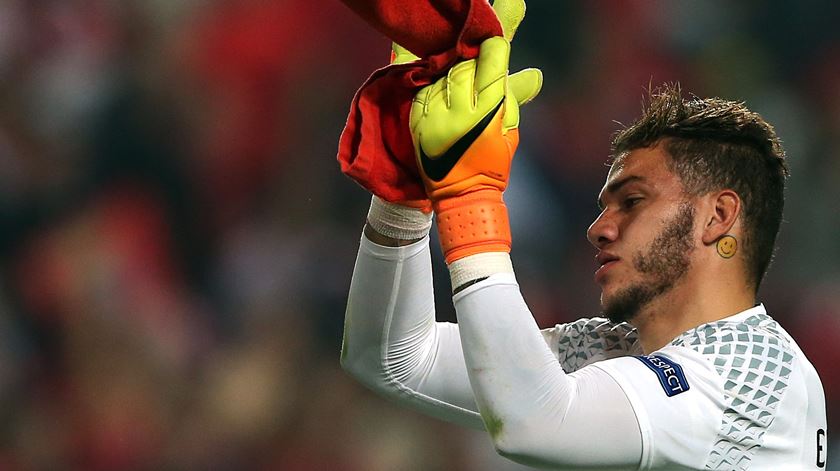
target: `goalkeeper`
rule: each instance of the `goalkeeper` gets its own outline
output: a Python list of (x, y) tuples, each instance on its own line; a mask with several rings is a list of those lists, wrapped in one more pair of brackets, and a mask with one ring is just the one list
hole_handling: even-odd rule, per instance
[[(639, 119), (614, 137), (612, 163), (598, 198), (601, 212), (586, 234), (595, 249), (595, 282), (600, 286), (603, 316), (539, 330), (520, 292), (509, 255), (511, 240), (503, 194), (518, 141), (519, 107), (538, 94), (542, 78), (536, 69), (508, 75), (509, 42), (522, 14), (501, 17), (506, 36), (485, 40), (477, 59), (456, 64), (446, 77), (420, 91), (411, 108), (411, 128), (418, 164), (431, 205), (390, 203), (373, 197), (351, 283), (341, 361), (345, 370), (372, 389), (410, 407), (451, 422), (487, 431), (500, 454), (519, 462), (538, 467), (632, 469), (819, 469), (825, 467), (827, 437), (824, 394), (818, 375), (795, 342), (755, 297), (771, 258), (781, 219), (787, 164), (774, 128), (741, 104), (717, 99), (683, 98), (675, 85), (653, 91)], [(451, 278), (458, 324), (435, 322), (429, 237), (433, 213)], [(496, 8), (521, 9), (525, 6), (516, 1), (496, 1)], [(408, 54), (397, 48), (397, 60)]]

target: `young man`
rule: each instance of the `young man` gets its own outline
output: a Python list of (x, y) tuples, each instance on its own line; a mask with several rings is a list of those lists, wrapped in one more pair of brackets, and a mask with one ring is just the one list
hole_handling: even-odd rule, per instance
[(447, 77), (419, 92), (412, 110), (411, 125), (421, 173), (436, 216), (442, 245), (451, 276), (458, 324), (435, 323), (428, 233), (432, 214), (373, 198), (353, 277), (347, 306), (342, 366), (362, 383), (399, 402), (445, 420), (487, 430), (500, 454), (525, 464), (560, 468), (657, 469), (818, 469), (824, 467), (827, 441), (824, 396), (818, 375), (795, 342), (756, 300), (756, 293), (771, 258), (782, 214), (784, 181), (787, 174), (784, 153), (772, 127), (741, 104), (717, 99), (683, 99), (675, 85), (654, 92), (638, 121), (618, 134), (613, 141), (614, 159), (598, 199), (602, 211), (586, 234), (596, 250), (595, 282), (601, 286), (604, 318), (592, 318), (540, 331), (520, 294), (509, 257), (510, 237), (502, 195), (518, 139), (518, 106), (536, 95), (540, 87), (522, 87), (507, 76), (509, 43), (501, 37), (485, 41), (478, 59), (456, 65)]

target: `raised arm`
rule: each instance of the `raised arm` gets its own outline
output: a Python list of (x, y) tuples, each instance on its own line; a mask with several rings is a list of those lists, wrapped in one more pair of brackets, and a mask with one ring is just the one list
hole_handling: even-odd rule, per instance
[(418, 210), (384, 202), (374, 197), (357, 258), (349, 293), (341, 358), (342, 367), (359, 381), (384, 396), (429, 415), (477, 429), (483, 429), (466, 371), (457, 324), (435, 322), (431, 261), (428, 235), (430, 217)]
[(615, 469), (637, 469), (642, 458), (642, 433), (631, 403), (617, 382), (604, 370), (591, 366), (567, 375), (561, 361), (572, 370), (608, 353), (588, 341), (570, 341), (580, 330), (563, 326), (541, 333), (519, 293), (509, 256), (510, 238), (502, 193), (507, 183), (510, 162), (518, 142), (519, 106), (534, 97), (541, 87), (541, 73), (532, 69), (507, 77), (509, 43), (503, 37), (485, 41), (479, 59), (458, 64), (446, 77), (420, 92), (412, 106), (411, 127), (421, 175), (435, 210), (446, 260), (450, 268), (460, 326), (435, 322), (427, 228), (421, 237), (395, 236), (376, 214), (393, 215), (392, 224), (403, 224), (417, 216), (374, 199), (352, 280), (346, 318), (342, 365), (363, 383), (386, 396), (431, 415), (488, 431), (500, 453), (527, 464), (558, 466), (609, 466)]
[(606, 466), (616, 469), (636, 469), (642, 460), (642, 435), (632, 405), (620, 386), (606, 371), (590, 366), (568, 375), (549, 347), (521, 297), (510, 261), (510, 231), (502, 194), (507, 185), (511, 160), (518, 144), (519, 106), (537, 94), (541, 80), (538, 70), (525, 73), (523, 83), (508, 77), (509, 42), (503, 38), (492, 38), (482, 43), (479, 59), (455, 65), (448, 77), (419, 92), (412, 109), (411, 124), (421, 173), (436, 214), (441, 243), (456, 292), (455, 299), (467, 372), (484, 424), (500, 453), (525, 464), (557, 467)]
[[(392, 400), (435, 417), (477, 429), (483, 429), (466, 372), (456, 324), (435, 322), (434, 296), (428, 234), (433, 220), (429, 200), (390, 203), (373, 195), (353, 274), (346, 311), (341, 363), (344, 370), (374, 391)], [(397, 64), (411, 62), (418, 58), (394, 42), (390, 61)]]

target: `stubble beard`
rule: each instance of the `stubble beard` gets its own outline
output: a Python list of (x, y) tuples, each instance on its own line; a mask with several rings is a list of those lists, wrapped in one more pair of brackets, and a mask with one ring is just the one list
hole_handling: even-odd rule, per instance
[(633, 266), (642, 275), (643, 280), (620, 290), (603, 307), (603, 315), (615, 323), (627, 322), (633, 318), (655, 299), (671, 290), (686, 274), (690, 266), (690, 254), (694, 248), (693, 237), (695, 208), (689, 203), (683, 202), (673, 218), (667, 222), (662, 230), (655, 238), (646, 252), (640, 251), (633, 256)]

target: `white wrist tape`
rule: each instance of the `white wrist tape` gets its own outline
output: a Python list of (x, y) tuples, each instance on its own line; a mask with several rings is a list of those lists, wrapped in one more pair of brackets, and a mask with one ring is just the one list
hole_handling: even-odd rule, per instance
[(498, 273), (514, 273), (510, 257), (508, 253), (504, 252), (487, 252), (469, 256), (453, 261), (449, 266), (452, 287), (456, 288), (468, 282), (481, 278), (485, 278)]
[(367, 219), (368, 223), (375, 231), (384, 236), (401, 240), (412, 240), (422, 238), (429, 234), (432, 223), (433, 213), (424, 214), (421, 210), (388, 202), (373, 195)]

